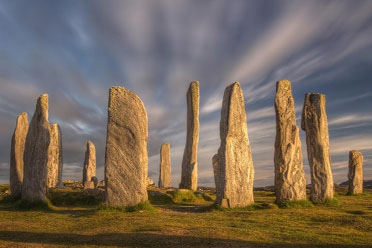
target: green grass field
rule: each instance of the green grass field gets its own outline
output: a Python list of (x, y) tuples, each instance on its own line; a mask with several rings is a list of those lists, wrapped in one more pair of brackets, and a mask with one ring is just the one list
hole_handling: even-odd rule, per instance
[[(0, 200), (0, 247), (372, 247), (372, 189), (361, 195), (347, 196), (343, 188), (338, 188), (337, 197), (339, 204), (312, 205), (307, 202), (278, 207), (274, 202), (274, 192), (255, 192), (256, 205), (248, 209), (224, 210), (216, 209), (213, 204), (214, 192), (198, 192), (194, 194), (179, 192), (164, 192), (154, 188), (149, 190), (149, 199), (153, 207), (147, 203), (143, 208), (118, 210), (102, 207), (101, 198), (84, 195), (81, 190), (58, 190), (51, 193), (52, 208), (24, 210), (15, 203), (5, 199)], [(0, 191), (5, 191), (6, 186), (0, 186)]]

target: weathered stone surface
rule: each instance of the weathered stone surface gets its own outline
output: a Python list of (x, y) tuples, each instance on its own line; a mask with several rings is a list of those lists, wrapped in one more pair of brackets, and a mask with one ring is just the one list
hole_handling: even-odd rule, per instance
[(22, 113), (17, 117), (16, 126), (12, 137), (10, 159), (10, 186), (11, 194), (15, 197), (20, 197), (22, 190), (22, 186), (24, 171), (24, 156), (25, 144), (28, 131), (28, 117), (27, 113)]
[(186, 96), (187, 100), (187, 130), (186, 143), (182, 163), (182, 167), (181, 182), (179, 188), (191, 189), (195, 191), (197, 188), (198, 171), (197, 167), (197, 153), (199, 137), (199, 103), (200, 99), (199, 86), (199, 81), (191, 82)]
[(94, 189), (95, 187), (95, 185), (93, 181), (85, 181), (83, 184), (84, 189)]
[(101, 182), (100, 180), (97, 186), (98, 187), (105, 187), (105, 180), (101, 180)]
[(353, 150), (349, 152), (349, 170), (348, 174), (349, 184), (348, 192), (351, 194), (359, 194), (363, 193), (363, 156), (361, 152), (354, 150)]
[(214, 176), (215, 186), (216, 190), (219, 184), (218, 179), (219, 179), (218, 176), (218, 165), (219, 163), (218, 158), (218, 154), (216, 154), (212, 157), (212, 161)]
[(290, 81), (286, 80), (282, 80), (277, 82), (275, 101), (276, 121), (276, 134), (274, 159), (275, 169), (275, 183), (276, 201), (279, 203), (287, 201), (300, 200), (306, 200), (306, 181), (304, 172), (300, 137), (299, 136), (299, 129), (296, 124), (296, 119), (294, 101), (292, 94)]
[(324, 201), (327, 199), (332, 199), (334, 195), (334, 187), (331, 166), (331, 162), (329, 146), (329, 141), (328, 124), (325, 105), (326, 105), (326, 99), (324, 94), (318, 94), (306, 93), (302, 115), (302, 120), (301, 127), (306, 133), (307, 152), (311, 173), (311, 199), (313, 202)]
[(253, 194), (253, 188), (254, 170), (250, 146), (248, 136), (244, 98), (239, 82), (236, 82), (225, 89), (221, 113), (220, 130), (220, 134), (221, 144), (217, 154), (213, 158), (213, 165), (215, 173), (217, 197), (216, 202), (223, 207), (235, 208), (236, 207), (244, 207), (254, 203)]
[(59, 125), (55, 123), (54, 123), (50, 125), (50, 144), (48, 150), (47, 176), (47, 184), (49, 188), (53, 187), (57, 187), (57, 185), (61, 186), (62, 182), (63, 159), (62, 140), (61, 131)]
[(96, 151), (94, 143), (92, 141), (88, 141), (87, 144), (85, 155), (84, 165), (83, 170), (83, 181), (82, 179), (83, 184), (87, 181), (92, 181), (92, 177), (96, 177)]
[(46, 201), (46, 195), (48, 191), (47, 180), (48, 149), (50, 142), (50, 125), (48, 119), (48, 94), (43, 94), (38, 98), (36, 108), (34, 114), (30, 123), (25, 145), (24, 160), (24, 178), (22, 186), (22, 199), (28, 201)]
[(148, 119), (144, 104), (138, 96), (131, 91), (121, 87), (111, 87), (109, 93), (108, 116), (105, 164), (105, 177), (106, 185), (105, 200), (107, 205), (112, 206), (131, 206), (142, 202), (147, 201), (147, 183), (148, 161), (147, 149), (148, 129)]
[(162, 188), (166, 188), (171, 187), (171, 169), (170, 150), (170, 144), (168, 143), (163, 143), (160, 150), (160, 162), (159, 183), (159, 187)]
[(154, 181), (152, 180), (153, 179), (148, 177), (147, 180), (147, 184), (148, 186), (152, 186), (155, 185)]

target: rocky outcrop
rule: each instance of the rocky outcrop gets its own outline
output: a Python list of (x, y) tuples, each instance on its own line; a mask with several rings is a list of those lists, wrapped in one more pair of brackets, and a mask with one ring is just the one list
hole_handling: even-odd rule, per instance
[(301, 128), (306, 132), (307, 151), (311, 174), (311, 200), (314, 202), (322, 202), (328, 199), (332, 199), (334, 195), (334, 187), (331, 166), (331, 162), (329, 146), (328, 124), (325, 105), (326, 105), (326, 99), (324, 94), (313, 94), (309, 93), (306, 94), (303, 108)]
[(161, 145), (160, 154), (160, 158), (159, 185), (160, 188), (166, 188), (171, 187), (171, 169), (170, 150), (170, 145), (169, 143), (165, 143)]
[(21, 196), (22, 189), (22, 185), (24, 173), (24, 156), (25, 144), (28, 131), (28, 117), (27, 113), (22, 113), (17, 117), (16, 126), (12, 138), (11, 144), (10, 163), (10, 188), (12, 196), (17, 198)]
[(59, 125), (55, 123), (54, 123), (50, 125), (50, 144), (48, 149), (48, 153), (47, 176), (47, 184), (49, 188), (54, 187), (61, 186), (62, 182), (63, 159), (62, 140), (61, 131)]
[(50, 142), (50, 125), (48, 119), (48, 94), (43, 94), (38, 98), (36, 108), (34, 114), (30, 123), (25, 145), (24, 160), (24, 178), (22, 186), (22, 200), (29, 201), (46, 201), (46, 195), (48, 191), (47, 182), (48, 149)]
[(144, 104), (138, 96), (131, 91), (121, 87), (111, 87), (109, 92), (108, 115), (105, 166), (105, 178), (106, 184), (105, 201), (107, 205), (118, 207), (132, 206), (148, 200), (147, 191), (148, 156), (147, 154), (148, 122), (147, 115)]
[(83, 181), (82, 179), (83, 184), (83, 186), (86, 181), (92, 181), (92, 177), (96, 177), (96, 151), (94, 143), (92, 141), (88, 141), (87, 144), (86, 148), (84, 164), (83, 169)]
[(220, 130), (220, 134), (221, 144), (217, 154), (213, 158), (213, 164), (216, 181), (217, 203), (223, 207), (233, 208), (238, 207), (244, 207), (254, 203), (253, 192), (253, 188), (254, 170), (250, 146), (248, 136), (244, 98), (243, 93), (241, 89), (240, 84), (236, 82), (225, 89), (221, 113)]
[(348, 176), (349, 182), (348, 193), (353, 194), (359, 194), (363, 193), (363, 156), (361, 152), (354, 150), (353, 150), (349, 152), (349, 169)]
[(200, 99), (199, 88), (199, 81), (191, 82), (186, 96), (187, 100), (187, 130), (186, 143), (182, 163), (182, 167), (181, 182), (178, 188), (197, 190), (198, 169), (197, 168), (197, 153), (199, 137), (199, 103)]
[(277, 81), (275, 101), (276, 121), (276, 134), (274, 159), (275, 171), (275, 182), (276, 202), (281, 203), (286, 201), (301, 200), (306, 200), (306, 181), (304, 172), (300, 137), (299, 136), (299, 129), (296, 124), (296, 119), (294, 101), (292, 94), (290, 81), (286, 80)]

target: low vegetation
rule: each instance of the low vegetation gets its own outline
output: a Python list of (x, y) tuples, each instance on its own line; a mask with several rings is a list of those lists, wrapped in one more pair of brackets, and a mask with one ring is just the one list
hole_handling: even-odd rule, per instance
[(0, 247), (166, 247), (371, 247), (372, 241), (372, 189), (360, 195), (347, 195), (345, 188), (338, 188), (337, 201), (330, 201), (324, 204), (313, 204), (309, 201), (289, 202), (278, 206), (274, 203), (275, 195), (270, 191), (255, 191), (255, 205), (246, 208), (229, 210), (219, 208), (214, 205), (215, 193), (210, 190), (201, 190), (197, 192), (170, 190), (162, 190), (155, 188), (149, 188), (149, 201), (131, 208), (119, 209), (107, 208), (102, 201), (102, 193), (90, 194), (78, 189), (60, 189), (51, 191), (50, 204), (37, 206), (28, 206), (4, 196), (7, 186), (0, 186)]

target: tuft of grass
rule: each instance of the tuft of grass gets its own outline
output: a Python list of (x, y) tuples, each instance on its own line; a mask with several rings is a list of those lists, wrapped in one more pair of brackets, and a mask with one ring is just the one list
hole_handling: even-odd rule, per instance
[(250, 205), (245, 207), (228, 208), (224, 208), (217, 204), (214, 205), (216, 210), (223, 211), (253, 211), (257, 210), (266, 209), (266, 207), (262, 204), (260, 204), (254, 203)]
[(12, 195), (8, 195), (4, 196), (4, 197), (0, 199), (0, 202), (6, 204), (10, 204), (15, 203), (20, 200), (20, 196), (16, 197), (15, 197)]
[(81, 205), (86, 206), (99, 205), (102, 201), (103, 203), (103, 199), (101, 196), (97, 195), (86, 195), (81, 191), (73, 191), (57, 190), (59, 191), (54, 191), (50, 192), (50, 197), (52, 204), (56, 205), (57, 206), (76, 206)]
[(166, 193), (164, 193), (157, 191), (148, 191), (148, 198), (150, 203), (155, 204), (169, 204), (173, 203), (173, 201), (172, 196)]
[(49, 199), (45, 199), (47, 200), (44, 202), (40, 200), (36, 201), (32, 201), (20, 200), (15, 203), (15, 207), (21, 210), (27, 211), (28, 210), (52, 210), (52, 211), (56, 210), (55, 206), (51, 203)]
[(148, 211), (152, 212), (157, 210), (151, 205), (152, 204), (148, 201), (144, 201), (144, 202), (137, 204), (133, 206), (121, 207), (117, 207), (109, 206), (105, 204), (101, 204), (97, 207), (97, 211), (102, 212), (117, 212), (115, 211), (122, 212), (131, 212), (144, 211)]
[(316, 205), (320, 205), (334, 207), (340, 206), (340, 203), (338, 199), (336, 198), (326, 198), (324, 202), (320, 201), (314, 201), (313, 203)]
[(151, 204), (149, 201), (144, 201), (144, 202), (137, 204), (133, 206), (126, 207), (126, 211), (128, 212), (145, 211), (155, 211), (155, 209)]
[(295, 209), (310, 208), (314, 207), (313, 203), (311, 201), (307, 200), (298, 200), (294, 201), (287, 201), (276, 204), (281, 208), (288, 209)]
[(333, 207), (340, 206), (340, 203), (338, 199), (337, 198), (333, 198), (331, 199), (327, 198), (324, 203), (324, 205)]
[(173, 198), (174, 202), (179, 203), (190, 203), (198, 201), (204, 199), (201, 193), (195, 193), (195, 192), (191, 190), (187, 190), (181, 189), (183, 190), (177, 190), (173, 192)]

